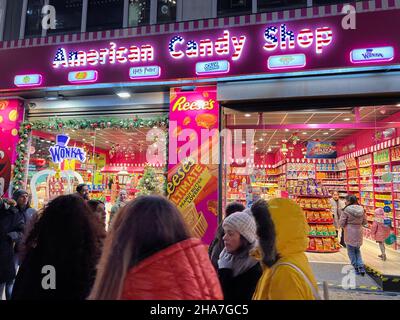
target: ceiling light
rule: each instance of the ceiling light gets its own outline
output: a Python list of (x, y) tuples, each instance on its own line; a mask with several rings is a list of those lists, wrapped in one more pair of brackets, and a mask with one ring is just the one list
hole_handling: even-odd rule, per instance
[(111, 143), (109, 141), (105, 141), (105, 143)]
[(263, 138), (259, 138), (259, 140), (261, 143), (264, 139)]
[(395, 106), (400, 107), (400, 103)]
[(352, 119), (348, 118), (344, 118), (343, 120), (346, 121), (350, 121)]
[(289, 132), (289, 129), (285, 129), (285, 132)]
[(324, 132), (323, 135), (328, 135), (330, 133), (328, 132)]
[(133, 139), (131, 138), (127, 139), (130, 141), (133, 141)]
[(130, 93), (125, 91), (120, 91), (122, 92), (118, 92), (117, 95), (121, 98), (130, 98), (131, 96), (131, 94)]
[(261, 135), (266, 136), (267, 136), (267, 133), (264, 133)]
[(307, 135), (307, 132), (302, 132), (303, 135)]
[(245, 117), (251, 117), (251, 114), (247, 114), (249, 113), (245, 114)]
[(328, 130), (332, 131), (336, 131), (335, 130), (334, 128), (332, 128)]
[(242, 140), (242, 144), (245, 144), (247, 142), (243, 141)]
[(266, 152), (272, 152), (272, 148), (271, 147), (267, 149), (269, 150)]

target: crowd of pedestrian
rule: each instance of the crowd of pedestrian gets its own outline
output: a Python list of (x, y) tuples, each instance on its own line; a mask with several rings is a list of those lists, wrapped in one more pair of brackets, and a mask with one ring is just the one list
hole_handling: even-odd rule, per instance
[[(292, 200), (278, 198), (267, 201), (260, 199), (247, 209), (241, 203), (231, 203), (225, 209), (224, 217), (209, 248), (198, 239), (191, 235), (177, 207), (164, 197), (156, 196), (143, 196), (128, 202), (125, 193), (121, 192), (117, 203), (114, 207), (111, 226), (106, 233), (105, 208), (103, 201), (89, 200), (89, 191), (86, 185), (78, 185), (76, 194), (59, 196), (51, 201), (38, 213), (29, 206), (29, 194), (23, 190), (16, 191), (12, 200), (0, 199), (0, 292), (5, 291), (7, 299), (18, 300), (177, 300), (320, 300), (317, 283), (305, 253), (308, 243), (308, 226), (302, 209)], [(335, 226), (346, 230), (343, 238), (356, 273), (365, 273), (360, 251), (362, 240), (362, 226), (365, 222), (365, 213), (355, 197), (348, 197), (343, 205), (335, 200)], [(382, 237), (386, 235), (378, 220), (374, 231)]]

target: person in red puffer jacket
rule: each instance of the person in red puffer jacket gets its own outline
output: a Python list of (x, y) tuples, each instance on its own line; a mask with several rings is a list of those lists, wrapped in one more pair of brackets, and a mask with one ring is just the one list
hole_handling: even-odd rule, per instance
[(181, 214), (173, 203), (162, 197), (156, 196), (142, 196), (130, 202), (124, 206), (116, 217), (106, 240), (103, 253), (99, 263), (97, 275), (93, 289), (89, 297), (92, 300), (222, 300), (223, 296), (217, 274), (208, 256), (207, 248), (199, 239), (191, 238)]

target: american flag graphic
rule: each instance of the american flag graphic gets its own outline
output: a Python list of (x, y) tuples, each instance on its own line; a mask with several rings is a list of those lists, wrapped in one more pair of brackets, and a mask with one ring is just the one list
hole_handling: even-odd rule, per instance
[(181, 43), (184, 41), (183, 37), (179, 36), (174, 36), (169, 43), (169, 51), (171, 55), (175, 58), (179, 58), (182, 57), (183, 53), (181, 51), (177, 52), (174, 51), (174, 45), (176, 42)]
[(317, 28), (316, 33), (317, 44), (316, 51), (318, 53), (322, 53), (322, 48), (325, 46), (330, 44), (332, 40), (332, 37), (333, 33), (331, 28), (327, 27)]
[(191, 40), (187, 42), (187, 48), (186, 53), (188, 57), (196, 57), (198, 54), (198, 46), (196, 42), (192, 40)]
[(53, 67), (58, 68), (60, 65), (65, 64), (66, 60), (66, 52), (64, 48), (58, 48), (57, 52), (56, 53), (55, 57), (53, 61)]
[(200, 40), (200, 46), (199, 44), (200, 52), (200, 56), (212, 55), (213, 53), (213, 44), (211, 40), (209, 39), (203, 39), (205, 40)]
[(264, 37), (268, 42), (264, 45), (264, 49), (269, 50), (273, 50), (277, 47), (278, 43), (278, 40), (276, 36), (273, 35), (276, 34), (277, 30), (277, 28), (272, 26), (273, 27), (269, 27), (265, 30)]
[(286, 49), (287, 42), (286, 41), (288, 37), (289, 39), (289, 48), (291, 49), (295, 48), (295, 41), (294, 32), (290, 31), (287, 31), (286, 26), (287, 25), (283, 24), (281, 26), (281, 49)]
[(150, 45), (142, 45), (141, 48), (141, 60), (144, 61), (152, 61), (154, 58), (154, 50), (152, 46)]
[(314, 36), (311, 30), (309, 29), (302, 29), (299, 33), (297, 39), (299, 45), (304, 48), (309, 47), (313, 42)]

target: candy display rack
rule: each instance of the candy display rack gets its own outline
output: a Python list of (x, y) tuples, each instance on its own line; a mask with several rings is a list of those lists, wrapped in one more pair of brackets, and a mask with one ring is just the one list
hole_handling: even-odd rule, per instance
[(300, 181), (295, 189), (296, 196), (296, 200), (303, 210), (310, 228), (308, 238), (309, 236), (309, 245), (307, 249), (308, 252), (323, 253), (329, 253), (338, 252), (340, 248), (337, 238), (336, 229), (333, 224), (333, 216), (330, 210), (330, 195), (328, 189), (324, 186), (321, 187), (314, 179), (309, 179), (305, 181)]

